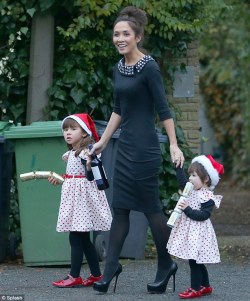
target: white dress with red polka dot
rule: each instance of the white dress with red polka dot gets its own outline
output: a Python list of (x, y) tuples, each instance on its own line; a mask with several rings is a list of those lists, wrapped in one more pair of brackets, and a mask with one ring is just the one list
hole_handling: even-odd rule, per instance
[[(183, 212), (172, 230), (169, 240), (167, 244), (167, 248), (170, 254), (183, 259), (194, 259), (198, 264), (207, 263), (216, 263), (220, 262), (220, 257), (218, 245), (216, 235), (212, 224), (210, 218), (203, 221), (197, 221), (190, 218)], [(202, 188), (199, 190), (193, 190), (188, 200), (189, 206), (193, 209), (198, 210), (201, 208), (201, 204), (211, 200), (215, 201), (215, 207), (219, 208), (222, 196), (218, 195), (214, 195), (213, 192), (206, 188)]]
[[(108, 231), (111, 225), (112, 217), (109, 205), (104, 191), (97, 188), (95, 181), (90, 181), (85, 177), (80, 178), (66, 178), (62, 186), (61, 195), (61, 199), (56, 230), (60, 232), (77, 231), (81, 232), (94, 231)], [(65, 162), (67, 162), (66, 174), (71, 175), (85, 176), (85, 168), (81, 161), (81, 158), (86, 160), (87, 158), (83, 151), (75, 158), (75, 151), (72, 150), (65, 153), (62, 157)]]

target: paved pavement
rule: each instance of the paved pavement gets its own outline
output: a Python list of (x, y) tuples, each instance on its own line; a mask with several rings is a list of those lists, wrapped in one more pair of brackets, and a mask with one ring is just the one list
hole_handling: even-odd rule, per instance
[[(190, 278), (188, 265), (186, 261), (176, 260), (179, 267), (176, 276), (176, 292), (172, 292), (172, 278), (170, 281), (166, 293), (158, 295), (151, 295), (146, 292), (146, 284), (153, 280), (156, 269), (156, 260), (134, 260), (122, 259), (123, 271), (118, 279), (117, 287), (115, 293), (113, 293), (113, 281), (107, 294), (100, 294), (94, 291), (91, 287), (85, 288), (57, 288), (52, 286), (50, 282), (63, 278), (68, 272), (70, 268), (66, 266), (62, 267), (27, 267), (22, 264), (0, 264), (0, 300), (51, 301), (57, 301), (61, 300), (70, 301), (136, 301), (141, 300), (148, 301), (152, 300), (163, 301), (169, 301), (180, 300), (177, 293), (189, 287)], [(231, 300), (248, 301), (250, 290), (249, 282), (250, 276), (250, 262), (245, 256), (242, 261), (240, 257), (231, 259), (230, 255), (222, 250), (222, 263), (208, 266), (210, 276), (211, 284), (214, 288), (214, 293), (201, 299), (208, 301), (227, 301)], [(219, 238), (222, 248), (225, 243), (230, 247), (235, 247), (233, 240), (223, 241)], [(82, 270), (82, 277), (88, 276), (88, 266), (83, 263)], [(238, 245), (246, 241), (250, 241), (249, 237), (245, 237), (235, 243)], [(101, 266), (103, 269), (103, 262)]]

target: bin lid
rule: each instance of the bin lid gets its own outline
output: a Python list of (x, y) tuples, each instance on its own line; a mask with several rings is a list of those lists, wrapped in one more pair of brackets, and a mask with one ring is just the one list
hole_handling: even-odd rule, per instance
[(49, 137), (56, 137), (63, 136), (62, 130), (61, 127), (61, 121), (42, 121), (40, 122), (34, 122), (29, 125), (21, 126), (23, 125), (13, 125), (8, 129), (3, 132), (4, 137), (10, 139), (30, 138)]
[[(52, 137), (58, 137), (63, 136), (62, 128), (61, 127), (62, 121), (42, 121), (40, 122), (34, 122), (29, 125), (24, 126), (20, 125), (15, 125), (7, 126), (8, 122), (5, 124), (6, 130), (3, 130), (3, 134), (4, 138), (12, 139), (29, 138)], [(101, 136), (106, 128), (107, 122), (105, 121), (95, 120), (94, 122), (96, 126), (99, 136)], [(156, 131), (160, 142), (167, 142), (168, 140), (166, 136), (161, 134), (159, 130), (156, 127)], [(113, 134), (112, 138), (119, 138), (120, 132), (120, 128)], [(1, 122), (0, 124), (0, 139), (1, 137)]]
[[(3, 133), (4, 137), (10, 139), (29, 138), (50, 137), (54, 137), (63, 136), (62, 130), (61, 127), (62, 121), (42, 121), (40, 122), (34, 122), (29, 125), (24, 126), (20, 125), (13, 125), (5, 130)], [(94, 121), (99, 135), (101, 136), (102, 135), (107, 124), (107, 122), (98, 120)], [(118, 131), (113, 135), (116, 136), (112, 138), (118, 138), (119, 136), (119, 131)], [(1, 136), (1, 129), (0, 131), (0, 138)]]
[[(62, 130), (61, 127), (62, 121), (42, 121), (40, 122), (34, 122), (29, 125), (24, 126), (20, 125), (13, 125), (4, 131), (3, 132), (4, 137), (10, 139), (29, 138), (50, 137), (54, 137), (63, 136)], [(94, 121), (96, 125), (98, 133), (101, 137), (107, 124), (107, 122), (98, 120)], [(118, 130), (114, 135), (117, 139), (119, 136)], [(0, 131), (0, 138), (1, 136), (1, 129)]]
[(13, 123), (11, 122), (4, 121), (0, 121), (0, 143), (4, 143), (5, 139), (3, 135), (4, 130), (8, 129), (11, 125), (12, 126)]
[(4, 121), (0, 121), (0, 133), (7, 129), (8, 128), (13, 125), (13, 122)]

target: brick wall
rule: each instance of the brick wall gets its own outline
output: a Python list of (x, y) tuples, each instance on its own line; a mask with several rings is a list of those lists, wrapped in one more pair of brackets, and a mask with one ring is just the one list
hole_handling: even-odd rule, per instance
[(198, 42), (194, 42), (188, 44), (187, 58), (178, 60), (179, 61), (174, 62), (178, 67), (182, 62), (187, 66), (191, 66), (193, 73), (193, 82), (192, 86), (193, 90), (193, 95), (190, 97), (178, 97), (174, 96), (173, 89), (172, 87), (168, 87), (168, 98), (171, 103), (176, 107), (177, 115), (177, 124), (181, 126), (185, 134), (188, 144), (190, 148), (195, 154), (199, 152), (200, 146), (200, 135), (199, 112), (200, 99), (199, 82), (199, 73), (200, 69), (198, 53)]

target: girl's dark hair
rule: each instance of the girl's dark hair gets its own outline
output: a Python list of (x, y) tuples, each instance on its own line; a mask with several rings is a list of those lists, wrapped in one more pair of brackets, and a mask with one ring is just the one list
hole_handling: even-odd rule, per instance
[[(95, 143), (94, 139), (89, 135), (86, 133), (84, 129), (80, 126), (78, 122), (71, 118), (67, 118), (64, 122), (62, 127), (63, 129), (63, 130), (67, 128), (73, 128), (79, 126), (81, 129), (83, 134), (86, 134), (86, 138), (84, 135), (81, 140), (80, 147), (76, 150), (75, 155), (76, 157), (80, 154), (82, 150), (87, 148), (89, 144), (91, 144)], [(72, 145), (68, 144), (67, 145), (68, 149), (71, 150), (73, 149)]]
[(206, 183), (208, 186), (209, 188), (211, 185), (211, 180), (209, 175), (203, 165), (198, 162), (192, 162), (188, 169), (188, 173), (190, 174), (194, 172), (198, 173), (197, 174), (200, 178), (203, 184)]
[(125, 21), (127, 21), (134, 32), (136, 37), (140, 36), (141, 38), (140, 42), (138, 43), (138, 47), (141, 47), (143, 43), (144, 37), (144, 28), (148, 22), (148, 18), (147, 17), (146, 12), (136, 7), (130, 6), (128, 6), (121, 10), (121, 11), (114, 23), (114, 27), (118, 22)]

